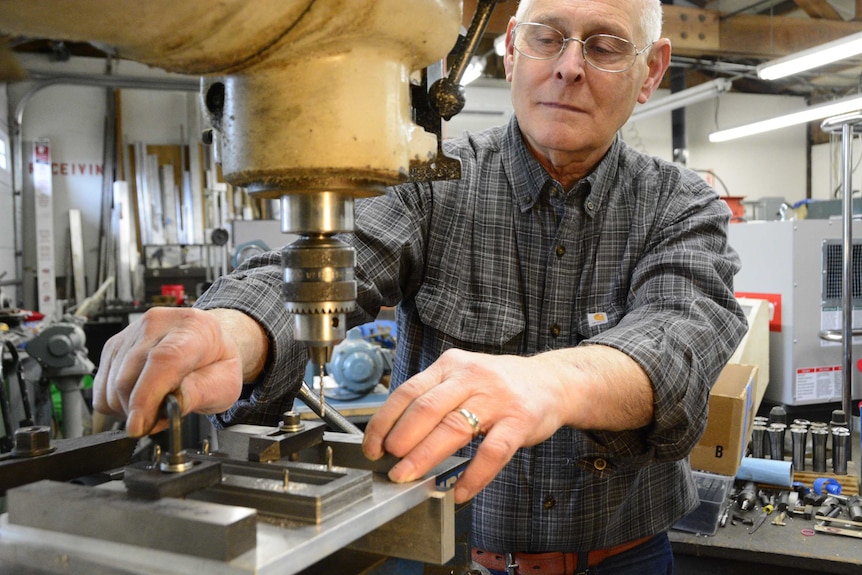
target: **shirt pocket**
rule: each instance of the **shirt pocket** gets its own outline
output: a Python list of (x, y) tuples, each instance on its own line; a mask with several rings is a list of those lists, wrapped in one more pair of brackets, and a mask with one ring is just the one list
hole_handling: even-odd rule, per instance
[[(415, 296), (416, 307), (423, 324), (436, 330), (451, 339), (454, 346), (471, 351), (487, 353), (519, 353), (525, 324), (524, 315), (520, 305), (520, 298), (507, 299), (495, 296), (479, 286), (474, 286), (473, 293), (467, 293), (454, 287), (426, 282)], [(499, 291), (498, 287), (493, 287), (492, 291)]]

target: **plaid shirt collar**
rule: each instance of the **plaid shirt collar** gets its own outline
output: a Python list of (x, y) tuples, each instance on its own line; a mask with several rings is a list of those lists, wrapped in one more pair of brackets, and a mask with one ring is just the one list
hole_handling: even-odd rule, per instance
[[(524, 141), (516, 118), (513, 115), (504, 134), (501, 148), (502, 162), (508, 178), (511, 183), (516, 203), (523, 212), (532, 209), (542, 194), (548, 193), (555, 186), (561, 190), (561, 185), (550, 177), (546, 171), (528, 149)], [(617, 134), (611, 147), (593, 171), (573, 186), (569, 192), (577, 192), (584, 198), (585, 212), (590, 216), (601, 209), (611, 191), (619, 165), (622, 141)]]

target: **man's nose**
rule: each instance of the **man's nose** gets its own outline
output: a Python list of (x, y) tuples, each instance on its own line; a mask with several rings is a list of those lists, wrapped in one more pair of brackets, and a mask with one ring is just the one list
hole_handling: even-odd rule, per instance
[(557, 59), (557, 65), (558, 73), (560, 77), (569, 81), (573, 81), (582, 77), (587, 64), (584, 56), (583, 45), (578, 39), (571, 38), (567, 40), (564, 50)]

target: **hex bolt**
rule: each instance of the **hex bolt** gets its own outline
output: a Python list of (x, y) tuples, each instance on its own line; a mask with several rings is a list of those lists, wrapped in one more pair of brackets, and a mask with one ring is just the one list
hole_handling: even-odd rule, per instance
[(295, 411), (285, 411), (282, 417), (281, 429), (286, 432), (297, 432), (302, 430), (305, 428), (305, 424), (301, 421), (301, 417), (299, 413)]
[(56, 448), (50, 445), (51, 435), (51, 428), (47, 426), (28, 426), (20, 428), (14, 432), (13, 438), (14, 446), (11, 452), (13, 457), (34, 457), (52, 452)]

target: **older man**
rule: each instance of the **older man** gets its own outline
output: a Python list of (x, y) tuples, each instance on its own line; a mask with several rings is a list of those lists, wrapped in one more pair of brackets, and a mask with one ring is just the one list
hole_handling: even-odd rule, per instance
[[(473, 459), (454, 488), (457, 502), (474, 498), (473, 557), (495, 573), (672, 573), (672, 558), (666, 530), (697, 503), (686, 457), (704, 429), (709, 389), (744, 332), (746, 322), (733, 296), (732, 279), (740, 264), (725, 242), (730, 212), (699, 176), (631, 149), (616, 135), (638, 102), (647, 102), (670, 63), (670, 42), (660, 38), (660, 0), (524, 0), (508, 26), (505, 61), (516, 116), (506, 125), (446, 143), (448, 153), (461, 159), (464, 177), (458, 181), (400, 185), (357, 204), (355, 245), (359, 286), (357, 323), (373, 319), (382, 305), (397, 305), (399, 337), (390, 398), (367, 426), (363, 450), (372, 459), (389, 452), (402, 459), (389, 473), (392, 481), (416, 480), (454, 451)], [(197, 303), (198, 310), (154, 310), (106, 345), (96, 384), (96, 407), (102, 411), (127, 415), (128, 432), (141, 435), (156, 426), (157, 408), (164, 395), (179, 388), (188, 409), (212, 413), (218, 426), (241, 422), (274, 423), (291, 402), (304, 370), (305, 350), (293, 342), (291, 323), (280, 301), (281, 271), (278, 253), (263, 255), (216, 283)]]

